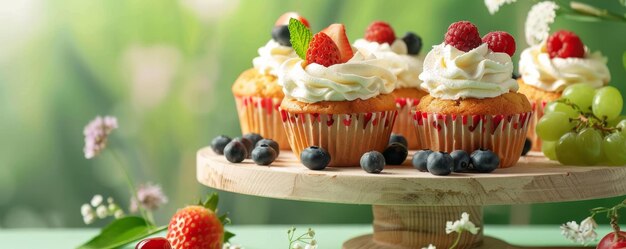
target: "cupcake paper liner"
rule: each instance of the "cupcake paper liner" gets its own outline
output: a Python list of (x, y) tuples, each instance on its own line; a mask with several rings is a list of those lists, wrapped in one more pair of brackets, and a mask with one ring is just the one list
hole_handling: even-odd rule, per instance
[(521, 155), (526, 137), (529, 124), (533, 112), (524, 113), (512, 115), (448, 115), (433, 113), (424, 113), (416, 111), (413, 116), (414, 121), (414, 125), (417, 135), (424, 147), (434, 151), (440, 151), (451, 152), (455, 150), (464, 150), (471, 154), (474, 151), (480, 149), (487, 149), (496, 153), (500, 159), (500, 168), (513, 167)]
[(350, 166), (360, 166), (359, 162), (362, 155), (366, 152), (374, 150), (382, 152), (387, 145), (397, 114), (397, 110), (390, 111), (367, 113), (339, 114), (297, 113), (290, 113), (284, 110), (281, 110), (282, 121), (291, 147), (295, 155), (299, 158), (301, 152), (306, 148), (310, 146), (318, 146), (323, 148), (330, 153), (331, 159), (329, 166), (341, 167)]
[(529, 127), (527, 136), (531, 141), (532, 144), (531, 149), (533, 151), (542, 151), (541, 149), (542, 141), (536, 133), (535, 129), (538, 122), (544, 114), (545, 108), (548, 102), (541, 100), (528, 100), (532, 102), (531, 103), (532, 109), (534, 113), (530, 119)]
[(395, 123), (393, 129), (393, 133), (401, 134), (407, 139), (408, 145), (408, 149), (414, 150), (417, 149), (422, 149), (422, 146), (416, 134), (411, 111), (420, 103), (420, 99), (408, 98), (396, 98), (396, 106), (398, 111), (398, 115)]
[(242, 134), (251, 133), (257, 133), (264, 137), (276, 141), (279, 145), (281, 149), (290, 149), (287, 137), (285, 133), (278, 108), (282, 100), (281, 98), (244, 97), (236, 97), (235, 98)]

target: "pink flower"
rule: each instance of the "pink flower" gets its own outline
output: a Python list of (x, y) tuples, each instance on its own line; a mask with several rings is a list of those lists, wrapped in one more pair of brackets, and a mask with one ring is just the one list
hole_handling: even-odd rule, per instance
[[(160, 186), (150, 183), (145, 183), (147, 184), (140, 185), (137, 191), (137, 197), (141, 206), (146, 209), (152, 211), (158, 209), (162, 205), (168, 202), (167, 198), (163, 192)], [(138, 211), (138, 207), (137, 202), (135, 198), (131, 198), (130, 211), (134, 213)]]
[(85, 127), (83, 132), (85, 137), (85, 143), (84, 150), (85, 158), (90, 159), (98, 155), (101, 151), (105, 149), (107, 141), (108, 136), (112, 131), (114, 129), (118, 128), (117, 117), (107, 116), (103, 118), (100, 116), (98, 116), (93, 120)]

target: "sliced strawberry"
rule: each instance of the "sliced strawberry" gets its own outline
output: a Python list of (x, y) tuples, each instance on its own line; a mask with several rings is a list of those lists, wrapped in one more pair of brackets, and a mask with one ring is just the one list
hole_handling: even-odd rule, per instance
[(296, 12), (287, 12), (285, 13), (279, 17), (275, 23), (275, 26), (287, 25), (289, 24), (289, 20), (292, 18), (296, 19), (303, 23), (306, 27), (310, 28), (310, 26), (308, 20), (301, 16)]
[(306, 59), (307, 63), (316, 63), (327, 67), (341, 62), (341, 54), (338, 47), (335, 43), (326, 33), (321, 32), (314, 35), (311, 40), (309, 47), (306, 54)]
[(354, 52), (345, 32), (345, 26), (342, 24), (331, 24), (330, 26), (321, 31), (329, 36), (334, 42), (339, 49), (341, 55), (340, 60), (341, 58), (341, 63), (345, 63), (353, 57)]

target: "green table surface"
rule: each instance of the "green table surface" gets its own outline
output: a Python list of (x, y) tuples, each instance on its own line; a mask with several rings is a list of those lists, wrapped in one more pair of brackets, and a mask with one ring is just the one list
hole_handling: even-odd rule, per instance
[[(13, 249), (62, 249), (73, 248), (95, 235), (99, 230), (91, 228), (83, 229), (0, 229), (0, 248)], [(578, 245), (568, 241), (562, 236), (558, 225), (511, 226), (495, 225), (487, 225), (484, 231), (485, 235), (501, 239), (513, 245), (528, 246), (548, 246), (577, 247)], [(247, 249), (262, 249), (287, 248), (286, 230), (292, 225), (239, 225), (228, 228), (238, 235), (232, 241), (243, 246)], [(371, 233), (371, 225), (296, 225), (303, 233), (309, 226), (315, 230), (320, 249), (339, 249), (345, 240), (363, 234)], [(609, 227), (602, 227), (597, 231), (600, 236), (608, 233)], [(125, 248), (134, 248), (133, 244)], [(165, 232), (156, 236), (164, 236)]]

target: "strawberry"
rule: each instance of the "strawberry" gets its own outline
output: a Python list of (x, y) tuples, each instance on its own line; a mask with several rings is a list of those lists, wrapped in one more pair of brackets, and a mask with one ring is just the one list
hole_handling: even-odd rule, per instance
[(375, 21), (370, 24), (367, 28), (365, 32), (365, 37), (364, 35), (365, 40), (373, 42), (377, 42), (381, 44), (386, 43), (390, 45), (394, 42), (396, 38), (395, 33), (391, 26), (388, 23), (380, 21)]
[(213, 194), (206, 202), (195, 205), (191, 205), (177, 211), (173, 216), (170, 221), (166, 238), (170, 243), (172, 248), (177, 249), (222, 249), (223, 243), (234, 235), (224, 230), (224, 223), (230, 222), (225, 216), (219, 217), (215, 211), (218, 200), (217, 194)]
[(351, 45), (348, 39), (346, 33), (344, 24), (332, 24), (321, 31), (329, 36), (334, 42), (337, 46), (340, 52), (340, 62), (345, 63), (353, 57), (354, 53)]
[(275, 23), (275, 26), (289, 25), (289, 20), (292, 18), (296, 19), (303, 23), (306, 27), (310, 28), (310, 26), (308, 20), (301, 16), (296, 12), (287, 12), (285, 13), (279, 17)]
[(309, 43), (309, 47), (306, 52), (306, 58), (307, 64), (312, 63), (316, 63), (327, 67), (341, 62), (341, 54), (339, 49), (332, 39), (326, 34), (321, 32), (314, 35)]

